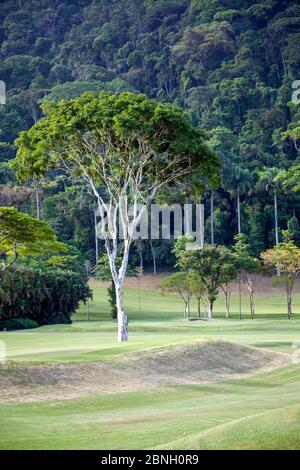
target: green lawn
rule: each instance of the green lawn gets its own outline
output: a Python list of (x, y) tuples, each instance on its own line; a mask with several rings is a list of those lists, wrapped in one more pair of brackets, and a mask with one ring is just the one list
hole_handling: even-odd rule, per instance
[[(168, 294), (164, 296), (158, 291), (144, 290), (140, 291), (141, 305), (141, 311), (139, 311), (139, 293), (137, 289), (125, 289), (125, 304), (130, 320), (137, 320), (156, 321), (167, 320), (182, 319), (183, 315), (183, 304), (177, 296), (172, 294)], [(256, 297), (256, 312), (257, 318), (273, 319), (287, 319), (287, 312), (286, 299), (285, 295), (261, 295)], [(100, 285), (93, 285), (94, 299), (90, 303), (90, 319), (100, 321), (110, 320), (109, 307), (107, 300), (107, 293), (106, 288)], [(222, 292), (215, 304), (214, 311), (215, 318), (224, 318), (224, 298)], [(295, 316), (300, 318), (300, 296), (295, 288), (295, 294), (293, 297), (293, 307)], [(231, 315), (232, 319), (238, 319), (238, 300), (237, 295), (232, 295)], [(242, 308), (243, 318), (249, 318), (249, 305), (248, 298), (245, 294), (242, 300)], [(83, 306), (75, 316), (75, 320), (87, 320), (88, 306)], [(192, 313), (196, 313), (196, 307), (195, 302), (192, 302)]]
[[(237, 379), (232, 379), (210, 384), (182, 385), (136, 392), (86, 396), (81, 398), (19, 404), (0, 405), (1, 438), (0, 449), (81, 449), (168, 448), (172, 449), (251, 448), (300, 448), (300, 366), (291, 364), (282, 368)], [(126, 344), (116, 344), (116, 323), (109, 319), (105, 288), (98, 286), (94, 293), (94, 301), (90, 306), (91, 321), (86, 321), (87, 306), (83, 306), (77, 314), (72, 325), (44, 327), (29, 331), (0, 333), (0, 340), (5, 342), (9, 361), (37, 363), (117, 360), (127, 352), (144, 350), (203, 339), (220, 339), (285, 353), (292, 353), (292, 343), (300, 340), (300, 315), (295, 314), (294, 318), (288, 321), (285, 314), (285, 300), (283, 296), (257, 298), (257, 319), (249, 320), (245, 301), (243, 321), (237, 320), (237, 298), (233, 299), (233, 318), (229, 320), (221, 318), (223, 306), (222, 298), (216, 305), (216, 319), (211, 322), (189, 322), (182, 319), (182, 305), (176, 296), (161, 297), (158, 292), (146, 291), (141, 292), (141, 312), (139, 316), (137, 291), (131, 288), (126, 291), (125, 303), (129, 315), (130, 341)], [(296, 312), (300, 312), (300, 297), (296, 296), (294, 304)]]

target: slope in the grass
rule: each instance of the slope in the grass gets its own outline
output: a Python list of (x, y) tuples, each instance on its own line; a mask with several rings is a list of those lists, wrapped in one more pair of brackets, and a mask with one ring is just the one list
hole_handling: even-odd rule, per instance
[(8, 365), (0, 376), (1, 395), (0, 401), (28, 401), (46, 399), (72, 398), (90, 393), (117, 393), (153, 387), (213, 382), (261, 370), (280, 366), (287, 361), (284, 355), (237, 344), (220, 342), (196, 342), (179, 346), (149, 349), (143, 353), (126, 353), (116, 361), (109, 361), (98, 363), (92, 363), (27, 365), (16, 364)]

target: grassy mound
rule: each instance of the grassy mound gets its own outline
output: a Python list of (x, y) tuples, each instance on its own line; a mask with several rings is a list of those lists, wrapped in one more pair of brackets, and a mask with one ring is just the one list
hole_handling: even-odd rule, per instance
[(164, 386), (205, 383), (213, 382), (263, 369), (271, 368), (282, 365), (286, 360), (284, 355), (247, 346), (220, 341), (199, 341), (191, 343), (160, 348), (150, 348), (143, 353), (125, 353), (116, 360), (67, 364), (47, 364), (9, 365), (4, 371), (0, 379), (0, 384), (3, 391), (0, 401), (19, 401), (19, 396), (24, 401), (73, 398), (91, 393), (118, 393)]

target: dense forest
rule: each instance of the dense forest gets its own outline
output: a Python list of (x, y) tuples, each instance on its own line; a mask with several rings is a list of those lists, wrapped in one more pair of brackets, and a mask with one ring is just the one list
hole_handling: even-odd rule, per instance
[[(28, 129), (42, 116), (41, 101), (75, 97), (88, 90), (105, 91), (136, 91), (165, 102), (170, 102), (185, 110), (193, 125), (205, 130), (210, 147), (218, 154), (222, 162), (222, 184), (220, 188), (209, 188), (203, 197), (206, 207), (206, 240), (211, 240), (210, 209), (213, 195), (214, 211), (214, 242), (230, 246), (238, 229), (247, 234), (253, 255), (275, 244), (274, 195), (278, 206), (278, 224), (280, 229), (290, 228), (294, 233), (295, 242), (300, 243), (300, 198), (295, 188), (286, 186), (282, 175), (300, 161), (297, 140), (299, 136), (299, 104), (292, 102), (293, 82), (300, 79), (300, 6), (297, 1), (281, 0), (97, 0), (7, 0), (0, 5), (0, 79), (6, 82), (8, 103), (0, 108), (0, 205), (13, 205), (50, 223), (59, 239), (76, 247), (93, 263), (95, 259), (94, 206), (93, 198), (89, 191), (83, 192), (81, 185), (62, 174), (38, 184), (34, 181), (27, 187), (19, 185), (7, 163), (15, 154), (14, 141), (20, 131)], [(131, 262), (137, 263), (142, 251), (145, 265), (151, 266), (153, 250), (160, 268), (173, 266), (172, 243), (155, 241), (152, 246), (146, 241), (136, 245)]]

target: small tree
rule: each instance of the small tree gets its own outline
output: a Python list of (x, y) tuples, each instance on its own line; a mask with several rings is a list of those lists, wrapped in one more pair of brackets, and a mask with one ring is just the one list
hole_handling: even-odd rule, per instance
[(197, 317), (200, 318), (201, 316), (201, 302), (205, 297), (207, 294), (207, 285), (203, 281), (197, 274), (193, 273), (192, 273), (188, 275), (188, 280), (191, 293), (196, 299), (197, 301)]
[(208, 300), (209, 304), (208, 319), (211, 320), (213, 315), (213, 306), (218, 294), (221, 283), (222, 264), (227, 254), (224, 250), (224, 247), (208, 245), (204, 245), (204, 247), (199, 249), (183, 249), (186, 245), (187, 241), (183, 236), (178, 242), (175, 251), (175, 253), (178, 259), (178, 266), (182, 269), (189, 269), (189, 273), (193, 272), (201, 279), (201, 283), (206, 286)]
[(161, 289), (163, 294), (167, 293), (165, 292), (178, 294), (182, 299), (184, 303), (184, 318), (190, 318), (190, 311), (189, 306), (192, 295), (191, 286), (190, 288), (189, 278), (187, 274), (183, 272), (179, 272), (165, 278), (160, 284)]
[[(185, 256), (187, 244), (194, 241), (193, 237), (192, 237), (188, 235), (184, 235), (184, 236), (179, 237), (175, 243), (173, 251), (177, 260), (176, 264), (175, 266), (179, 268), (181, 272), (185, 274), (186, 278), (186, 279), (190, 279), (191, 268), (189, 264), (189, 258)], [(190, 311), (190, 298), (188, 298), (188, 302), (187, 309), (189, 313)]]
[(238, 272), (238, 268), (234, 254), (227, 248), (223, 247), (223, 261), (221, 265), (220, 286), (224, 294), (225, 300), (225, 305), (226, 317), (229, 318), (230, 316), (230, 309), (231, 301), (232, 287), (233, 281), (237, 278)]
[(20, 212), (16, 209), (11, 207), (0, 207), (0, 245), (1, 261), (0, 265), (2, 271), (6, 270), (16, 262), (20, 255), (40, 256), (46, 253), (55, 253), (61, 251), (66, 251), (65, 245), (58, 242), (56, 237), (53, 231), (46, 222), (40, 221)]
[(212, 320), (214, 302), (217, 298), (219, 291), (219, 287), (223, 290), (225, 297), (226, 316), (229, 317), (230, 313), (230, 307), (232, 283), (238, 275), (239, 269), (235, 253), (223, 246), (219, 245), (218, 246), (206, 245), (201, 249), (188, 249), (189, 238), (185, 237), (181, 237), (177, 240), (174, 251), (178, 261), (177, 265), (180, 269), (185, 270), (190, 276), (194, 274), (201, 284), (195, 289), (199, 289), (199, 293), (205, 289), (205, 294), (203, 298), (207, 297), (209, 305), (208, 314), (208, 318)]
[(290, 239), (288, 231), (283, 231), (284, 242), (277, 247), (265, 251), (261, 256), (265, 265), (270, 268), (278, 270), (285, 280), (286, 286), (288, 318), (290, 319), (292, 312), (292, 298), (294, 282), (300, 273), (300, 249)]
[(271, 168), (264, 167), (262, 171), (258, 173), (259, 179), (259, 184), (267, 190), (265, 191), (272, 191), (274, 199), (274, 211), (275, 233), (275, 238), (276, 246), (280, 245), (279, 244), (279, 239), (278, 216), (278, 193), (282, 187), (280, 183), (279, 174), (279, 169), (275, 167)]
[(236, 268), (240, 279), (246, 286), (248, 291), (250, 307), (250, 315), (253, 320), (255, 313), (255, 304), (254, 299), (255, 291), (258, 280), (257, 274), (262, 270), (262, 266), (260, 261), (256, 258), (252, 257), (249, 252), (251, 247), (246, 243), (246, 237), (243, 233), (235, 237), (236, 242), (234, 247), (235, 259)]

